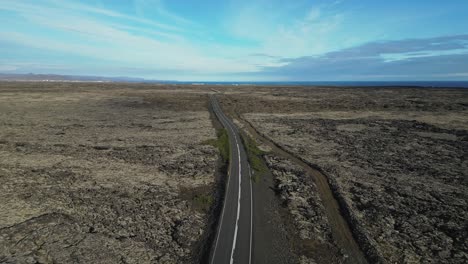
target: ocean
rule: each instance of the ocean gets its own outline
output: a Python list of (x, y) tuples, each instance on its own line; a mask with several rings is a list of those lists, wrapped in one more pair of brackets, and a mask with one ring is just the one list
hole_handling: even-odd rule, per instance
[(438, 88), (468, 88), (468, 81), (315, 81), (293, 82), (212, 82), (208, 81), (206, 82), (173, 82), (175, 83), (179, 83), (199, 85), (207, 84), (218, 85), (260, 85), (283, 86), (281, 85), (289, 86), (293, 86), (297, 85), (304, 86), (344, 86), (371, 87), (375, 86), (384, 87), (415, 87)]

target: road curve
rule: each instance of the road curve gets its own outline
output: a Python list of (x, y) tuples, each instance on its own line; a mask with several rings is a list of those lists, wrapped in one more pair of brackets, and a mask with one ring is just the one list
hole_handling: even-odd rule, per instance
[(222, 212), (221, 211), (220, 219), (210, 257), (210, 264), (236, 263), (249, 264), (252, 262), (253, 247), (252, 240), (253, 207), (252, 192), (252, 184), (250, 174), (250, 168), (247, 157), (238, 129), (230, 119), (223, 113), (215, 96), (211, 95), (210, 100), (214, 113), (227, 131), (229, 137), (230, 147), (230, 163)]

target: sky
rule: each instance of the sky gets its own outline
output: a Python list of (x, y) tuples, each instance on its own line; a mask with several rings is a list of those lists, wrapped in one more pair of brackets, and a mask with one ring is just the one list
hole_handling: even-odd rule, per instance
[(137, 77), (160, 80), (199, 81), (357, 81), (468, 80), (468, 0), (394, 0), (390, 1), (378, 0), (224, 0), (75, 0), (0, 0), (0, 73), (29, 73)]

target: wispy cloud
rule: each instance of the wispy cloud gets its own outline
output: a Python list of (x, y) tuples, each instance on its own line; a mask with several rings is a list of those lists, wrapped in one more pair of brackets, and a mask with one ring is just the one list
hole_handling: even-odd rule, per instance
[(198, 26), (197, 23), (175, 13), (169, 11), (162, 0), (133, 0), (134, 4), (135, 10), (138, 15), (142, 17), (148, 16), (153, 17), (152, 15), (155, 13), (166, 18), (175, 23), (179, 25), (190, 26)]
[[(234, 9), (228, 24), (228, 30), (237, 37), (249, 39), (256, 42), (256, 48), (257, 52), (286, 57), (298, 56), (306, 54), (317, 54), (331, 50), (334, 46), (329, 36), (339, 28), (344, 19), (343, 14), (335, 12), (331, 5), (311, 5), (298, 2), (295, 4), (282, 6), (282, 8), (269, 9), (269, 2), (261, 1), (254, 1), (253, 3), (249, 2)], [(289, 13), (302, 14), (297, 17), (291, 17)]]
[[(336, 79), (343, 80), (358, 79), (407, 78), (433, 78), (464, 77), (468, 71), (468, 35), (456, 35), (422, 39), (410, 39), (394, 41), (387, 41), (373, 42), (317, 56), (309, 56), (293, 58), (286, 58), (279, 60), (287, 64), (279, 67), (266, 67), (258, 74), (266, 76), (271, 75), (283, 76), (283, 78), (306, 80), (325, 80)], [(389, 57), (395, 58), (389, 61)]]
[[(179, 32), (178, 28), (161, 26), (166, 30), (158, 31), (145, 28), (141, 29), (116, 20), (108, 20), (101, 17), (96, 17), (76, 10), (84, 10), (94, 13), (101, 13), (107, 16), (127, 19), (147, 23), (155, 23), (121, 14), (113, 11), (100, 9), (79, 4), (64, 2), (62, 7), (58, 1), (53, 1), (57, 6), (45, 6), (33, 4), (26, 4), (9, 1), (1, 6), (0, 9), (13, 11), (37, 27), (55, 32), (46, 36), (36, 33), (34, 29), (24, 32), (18, 32), (7, 30), (0, 31), (0, 42), (12, 43), (40, 50), (48, 50), (65, 54), (83, 56), (93, 60), (114, 62), (124, 65), (136, 65), (156, 70), (170, 70), (218, 73), (244, 70), (251, 71), (253, 66), (201, 53), (198, 49), (185, 39), (185, 35)], [(177, 29), (176, 32), (166, 32), (167, 29)], [(153, 36), (146, 34), (136, 34), (141, 32), (146, 33), (152, 32)], [(61, 34), (67, 34), (68, 38), (63, 38)]]
[(161, 30), (178, 31), (182, 31), (181, 28), (170, 24), (157, 22), (156, 21), (143, 18), (137, 16), (133, 16), (125, 14), (108, 9), (100, 8), (93, 6), (82, 4), (78, 2), (73, 2), (66, 0), (61, 1), (53, 0), (47, 0), (43, 1), (39, 0), (32, 4), (23, 3), (16, 1), (7, 0), (0, 6), (0, 10), (6, 10), (16, 12), (23, 14), (25, 13), (41, 15), (42, 14), (51, 14), (63, 12), (82, 15), (101, 15), (106, 17), (122, 19), (152, 26)]
[(252, 53), (248, 55), (254, 57), (259, 57), (273, 59), (281, 59), (281, 57), (279, 56), (270, 55), (265, 53)]
[(9, 71), (14, 71), (18, 69), (18, 67), (13, 65), (0, 65), (0, 71), (8, 72)]
[[(88, 74), (121, 75), (134, 75), (140, 77), (180, 79), (199, 78), (221, 79), (230, 76), (250, 78), (316, 79), (361, 78), (372, 76), (376, 78), (387, 78), (405, 75), (398, 69), (405, 69), (407, 73), (462, 78), (466, 72), (466, 63), (458, 58), (465, 58), (468, 39), (465, 25), (468, 20), (458, 6), (468, 6), (468, 4), (437, 4), (433, 1), (425, 2), (424, 6), (400, 0), (387, 5), (382, 2), (365, 5), (359, 0), (313, 1), (250, 0), (200, 1), (189, 8), (186, 2), (165, 0), (101, 1), (69, 0), (3, 0), (0, 6), (0, 23), (6, 26), (0, 28), (0, 71), (18, 72), (41, 71)], [(385, 10), (397, 6), (403, 15), (395, 10)], [(396, 39), (392, 41), (376, 41), (380, 39)], [(432, 28), (425, 23), (431, 19)]]

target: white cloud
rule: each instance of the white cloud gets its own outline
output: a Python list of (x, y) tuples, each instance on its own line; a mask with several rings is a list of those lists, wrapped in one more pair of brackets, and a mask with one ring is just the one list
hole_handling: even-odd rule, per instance
[[(70, 11), (77, 11), (82, 14), (85, 12), (117, 18), (124, 19), (135, 22), (155, 27), (161, 30), (175, 31), (179, 32), (184, 30), (179, 26), (174, 26), (173, 20), (181, 21), (181, 19), (177, 17), (173, 16), (173, 19), (170, 24), (166, 23), (159, 22), (141, 17), (124, 14), (111, 10), (87, 5), (75, 2), (71, 2), (67, 0), (47, 0), (56, 4), (57, 7), (61, 9), (66, 9)], [(156, 7), (154, 5), (150, 7), (153, 9)], [(184, 21), (189, 25), (188, 21)]]
[(18, 69), (18, 67), (13, 65), (0, 65), (0, 71), (6, 72), (7, 71), (14, 71)]
[[(247, 38), (256, 42), (256, 48), (255, 52), (285, 57), (293, 57), (317, 54), (333, 50), (335, 44), (331, 41), (329, 37), (340, 25), (343, 19), (342, 15), (327, 11), (330, 6), (316, 6), (308, 7), (300, 6), (295, 8), (308, 10), (300, 17), (291, 19), (290, 10), (284, 10), (280, 9), (264, 11), (266, 4), (258, 1), (257, 4), (248, 4), (233, 11), (233, 14), (229, 22), (228, 29), (235, 35), (241, 38)], [(301, 13), (297, 9), (295, 13)]]
[(151, 15), (155, 13), (168, 19), (180, 25), (197, 26), (196, 23), (182, 16), (176, 14), (168, 10), (163, 0), (133, 0), (134, 4), (135, 10), (139, 16), (144, 17), (148, 14)]
[(320, 8), (316, 7), (313, 7), (308, 13), (305, 19), (305, 21), (315, 21), (319, 19), (321, 15), (321, 13)]
[[(255, 71), (257, 67), (253, 65), (205, 53), (191, 42), (185, 39), (183, 34), (175, 32), (169, 33), (146, 29), (142, 30), (114, 20), (110, 21), (78, 12), (69, 11), (70, 5), (65, 1), (67, 8), (47, 7), (35, 5), (19, 4), (15, 2), (10, 2), (0, 8), (14, 11), (18, 13), (32, 25), (39, 28), (43, 28), (61, 34), (41, 34), (42, 31), (31, 28), (26, 32), (9, 31), (4, 29), (0, 31), (0, 40), (36, 49), (53, 51), (65, 54), (83, 56), (101, 62), (105, 61), (128, 66), (145, 67), (149, 69), (169, 71), (190, 71), (194, 73), (208, 72), (212, 74), (245, 71)], [(104, 13), (104, 10), (97, 11), (89, 7), (80, 5), (72, 8), (73, 11), (77, 8)], [(118, 13), (108, 13), (116, 17)], [(152, 35), (144, 34), (151, 31)], [(131, 31), (136, 31), (143, 34), (138, 34)], [(228, 46), (225, 50), (229, 50)]]
[[(280, 7), (261, 0), (234, 8), (235, 15), (227, 22), (231, 33), (238, 37), (253, 41), (256, 45), (238, 46), (219, 43), (203, 32), (199, 25), (168, 10), (162, 0), (134, 0), (134, 7), (141, 16), (135, 16), (113, 10), (66, 0), (38, 0), (33, 2), (6, 1), (0, 6), (0, 10), (10, 11), (20, 16), (17, 22), (28, 26), (26, 30), (9, 30), (5, 28), (0, 30), (0, 41), (37, 49), (62, 53), (65, 60), (66, 56), (83, 56), (85, 61), (95, 61), (101, 64), (109, 63), (152, 70), (190, 72), (194, 74), (210, 73), (215, 74), (238, 72), (255, 72), (267, 67), (284, 66), (285, 62), (278, 61), (280, 57), (293, 57), (315, 54), (329, 50), (327, 35), (337, 27), (341, 21), (339, 16), (328, 14), (322, 7), (312, 6), (299, 18), (292, 17), (289, 12), (305, 8), (297, 4), (280, 4)], [(263, 53), (279, 57), (247, 56), (253, 53)]]
[(47, 14), (66, 13), (85, 15), (89, 14), (96, 15), (100, 15), (112, 18), (122, 19), (135, 22), (154, 27), (160, 30), (180, 32), (184, 30), (182, 28), (164, 23), (160, 23), (155, 21), (124, 14), (108, 9), (99, 8), (65, 0), (58, 1), (54, 0), (38, 1), (33, 4), (22, 3), (17, 1), (5, 0), (0, 6), (0, 10), (4, 10), (16, 12), (23, 14), (25, 13), (41, 15)]

